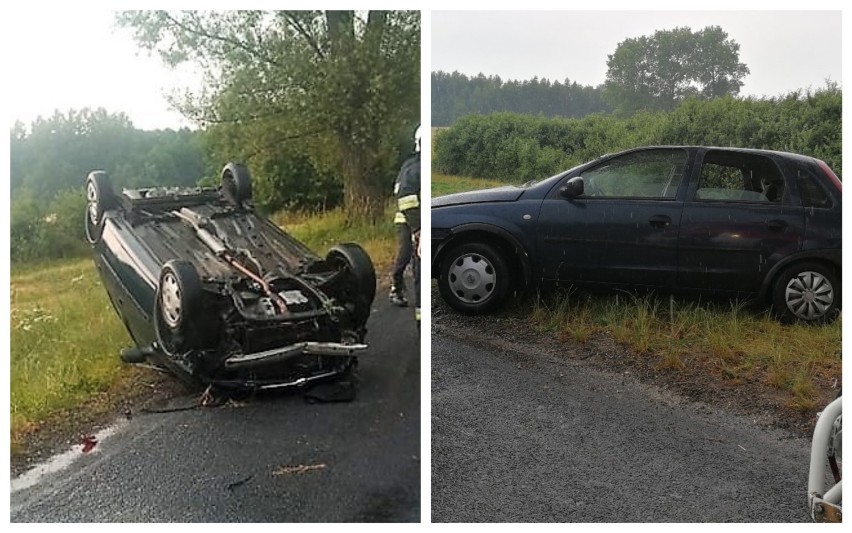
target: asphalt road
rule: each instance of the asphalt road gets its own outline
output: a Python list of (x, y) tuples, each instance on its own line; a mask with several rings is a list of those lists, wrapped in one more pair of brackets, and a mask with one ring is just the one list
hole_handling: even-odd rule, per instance
[(806, 499), (809, 443), (788, 433), (759, 426), (752, 421), (706, 405), (689, 402), (665, 390), (641, 383), (630, 375), (597, 371), (578, 360), (538, 351), (532, 346), (501, 338), (478, 336), (474, 329), (432, 326), (432, 521), (437, 522), (527, 521), (532, 522), (808, 522)]
[[(87, 455), (75, 450), (66, 455), (67, 468), (43, 477), (32, 487), (20, 488), (23, 479), (12, 480), (11, 522), (265, 522), (420, 521), (420, 369), (419, 340), (411, 309), (390, 308), (381, 291), (368, 330), (369, 351), (360, 357), (360, 390), (355, 402), (308, 404), (300, 394), (267, 395), (242, 404), (169, 413), (141, 414), (118, 426)], [(171, 399), (171, 405), (190, 404), (197, 395)]]

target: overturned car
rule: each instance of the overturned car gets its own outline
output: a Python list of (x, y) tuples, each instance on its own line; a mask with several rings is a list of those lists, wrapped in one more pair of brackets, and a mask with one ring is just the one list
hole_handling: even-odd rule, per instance
[(103, 284), (116, 311), (136, 345), (121, 352), (124, 361), (138, 363), (147, 360), (167, 368), (186, 381), (230, 387), (261, 389), (292, 387), (345, 375), (357, 364), (357, 354), (365, 349), (366, 324), (376, 290), (375, 270), (368, 255), (358, 244), (346, 243), (332, 247), (324, 259), (253, 210), (251, 178), (246, 166), (231, 162), (223, 168), (220, 188), (150, 188), (115, 192), (105, 171), (90, 171), (86, 183), (87, 205), (85, 228)]

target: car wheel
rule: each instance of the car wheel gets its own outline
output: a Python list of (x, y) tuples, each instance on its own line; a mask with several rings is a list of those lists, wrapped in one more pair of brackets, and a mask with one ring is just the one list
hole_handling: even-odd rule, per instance
[(789, 266), (778, 275), (773, 290), (773, 307), (777, 315), (785, 322), (823, 323), (832, 321), (837, 317), (840, 307), (841, 286), (839, 277), (834, 268), (813, 262), (802, 262)]
[(87, 240), (93, 244), (99, 241), (103, 231), (104, 223), (104, 213), (108, 210), (112, 209), (117, 206), (117, 199), (113, 191), (111, 183), (106, 172), (100, 170), (90, 171), (87, 177), (86, 184), (86, 192), (87, 204), (85, 221), (85, 225)]
[(246, 166), (239, 163), (230, 162), (224, 167), (222, 173), (222, 192), (226, 200), (233, 205), (238, 207), (242, 206), (244, 202), (252, 200), (252, 179)]
[(169, 355), (181, 353), (191, 348), (201, 348), (199, 342), (202, 333), (197, 326), (201, 323), (199, 314), (203, 312), (203, 287), (196, 269), (192, 263), (174, 260), (166, 263), (161, 270), (155, 301), (155, 323), (157, 338), (164, 351)]
[(338, 298), (353, 304), (353, 321), (360, 326), (364, 326), (369, 316), (376, 291), (376, 277), (373, 264), (369, 256), (360, 245), (353, 243), (345, 243), (334, 246), (329, 251), (325, 260), (346, 270), (339, 285)]
[(450, 250), (441, 262), (438, 283), (441, 296), (450, 306), (459, 311), (470, 314), (487, 313), (497, 308), (506, 297), (510, 283), (508, 266), (502, 255), (493, 246), (483, 243), (465, 243)]

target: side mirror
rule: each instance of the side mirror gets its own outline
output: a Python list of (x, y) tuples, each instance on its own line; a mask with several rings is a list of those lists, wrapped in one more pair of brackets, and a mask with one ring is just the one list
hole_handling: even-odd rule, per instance
[(576, 198), (584, 194), (584, 181), (582, 177), (578, 176), (567, 181), (559, 190), (559, 195), (564, 198), (569, 199)]

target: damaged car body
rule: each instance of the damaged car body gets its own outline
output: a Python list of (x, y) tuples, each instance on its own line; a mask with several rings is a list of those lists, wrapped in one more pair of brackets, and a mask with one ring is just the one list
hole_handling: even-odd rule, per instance
[(368, 255), (358, 244), (346, 243), (332, 247), (323, 259), (304, 245), (253, 210), (251, 178), (245, 165), (230, 162), (223, 170), (220, 188), (151, 188), (114, 192), (105, 171), (90, 171), (86, 182), (87, 208), (84, 226), (102, 282), (116, 311), (137, 347), (122, 351), (122, 359), (135, 364), (147, 360), (167, 368), (188, 382), (242, 388), (263, 389), (293, 387), (346, 375), (357, 365), (357, 355), (365, 350), (366, 325), (376, 288), (375, 270)]

